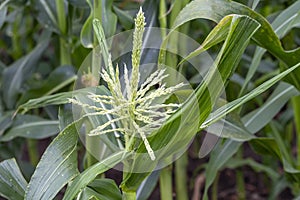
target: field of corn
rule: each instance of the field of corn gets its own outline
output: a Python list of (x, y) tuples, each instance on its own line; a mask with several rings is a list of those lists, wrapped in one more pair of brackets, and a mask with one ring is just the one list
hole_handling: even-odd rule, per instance
[(90, 0), (0, 0), (0, 199), (18, 200), (23, 199), (30, 200), (71, 199), (86, 200), (157, 200), (239, 199), (260, 200), (266, 199), (291, 200), (300, 200), (300, 0)]

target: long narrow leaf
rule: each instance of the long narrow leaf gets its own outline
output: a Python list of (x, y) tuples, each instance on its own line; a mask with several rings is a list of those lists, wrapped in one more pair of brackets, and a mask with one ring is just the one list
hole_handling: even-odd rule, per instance
[[(32, 99), (27, 102), (26, 103), (19, 106), (16, 112), (22, 112), (24, 113), (32, 109), (37, 108), (44, 107), (50, 105), (59, 105), (68, 103), (69, 101), (68, 99), (79, 94), (83, 95), (85, 94), (87, 95), (91, 90), (91, 88), (84, 88), (77, 90), (68, 92), (64, 92), (52, 95), (41, 97), (36, 99)], [(98, 86), (99, 90), (101, 90), (105, 87), (103, 86)]]
[(44, 80), (40, 86), (40, 87), (32, 89), (29, 90), (24, 93), (21, 98), (18, 102), (19, 105), (24, 103), (30, 99), (32, 99), (44, 96), (50, 95), (60, 90), (66, 86), (73, 82), (77, 79), (74, 69), (72, 66), (64, 65), (66, 66), (61, 66), (55, 69), (49, 76), (45, 81)]
[[(286, 102), (287, 98), (296, 93), (293, 89), (289, 90), (289, 88), (295, 88), (290, 85), (285, 83), (283, 83), (277, 87), (280, 89), (275, 90), (272, 96), (274, 98), (269, 98), (267, 102), (263, 106), (252, 113), (248, 117), (247, 115), (241, 120), (245, 122), (245, 126), (249, 130), (255, 131), (263, 127), (265, 123), (269, 123), (276, 114), (278, 109), (282, 108)], [(206, 168), (206, 181), (205, 188), (204, 199), (207, 199), (207, 194), (208, 190), (216, 176), (218, 171), (223, 167), (225, 161), (227, 162), (238, 150), (242, 143), (243, 142), (239, 142), (232, 140), (227, 140), (221, 147), (214, 150), (211, 156), (208, 164)], [(249, 141), (251, 144), (257, 146), (266, 144), (266, 140), (262, 138), (255, 138)], [(264, 117), (264, 120), (258, 122), (253, 116), (259, 117), (261, 115), (255, 115), (261, 113), (261, 111), (267, 112), (265, 110), (269, 110), (268, 117)], [(275, 155), (280, 157), (280, 152), (278, 149), (273, 151)], [(272, 141), (271, 148), (278, 148), (275, 142), (271, 139)], [(276, 99), (282, 97), (280, 96), (285, 96), (283, 101), (276, 101)], [(287, 90), (284, 90), (287, 94), (281, 92), (282, 87), (286, 87)], [(269, 103), (272, 102), (276, 104), (276, 108), (272, 106), (274, 105)], [(250, 132), (253, 134), (256, 132)]]
[[(288, 31), (299, 23), (300, 23), (299, 13), (300, 7), (300, 1), (297, 1), (289, 7), (280, 13), (280, 14), (271, 24), (275, 32), (278, 36), (280, 38), (282, 38), (287, 31)], [(258, 67), (263, 55), (266, 51), (266, 50), (260, 47), (257, 47), (247, 74), (241, 90), (241, 94), (244, 91), (251, 79), (255, 73)]]
[(22, 124), (14, 127), (9, 130), (5, 135), (0, 138), (0, 141), (8, 141), (13, 139), (17, 137), (21, 137), (35, 139), (43, 139), (54, 135), (58, 133), (59, 131), (59, 123), (58, 121), (50, 120), (39, 119), (39, 121), (34, 121)]
[(209, 119), (204, 122), (201, 126), (203, 128), (207, 127), (213, 123), (217, 121), (243, 104), (252, 99), (258, 95), (264, 92), (291, 72), (296, 69), (300, 66), (300, 62), (298, 64), (288, 69), (269, 80), (259, 86), (246, 95), (238, 99), (237, 99), (222, 107), (213, 113)]
[(2, 161), (0, 164), (0, 196), (4, 197), (10, 200), (20, 200), (24, 199), (25, 190), (27, 185), (27, 183), (23, 176), (15, 159), (10, 159), (8, 160)]
[(14, 107), (18, 95), (23, 82), (33, 71), (36, 65), (35, 63), (37, 62), (43, 52), (46, 48), (48, 44), (49, 40), (44, 40), (43, 42), (39, 43), (31, 53), (18, 60), (10, 66), (4, 70), (3, 75), (2, 87), (3, 89), (3, 98), (6, 105), (10, 109)]
[(75, 198), (76, 196), (80, 191), (82, 189), (86, 186), (92, 181), (100, 174), (103, 173), (126, 158), (132, 154), (122, 151), (110, 156), (104, 160), (99, 162), (85, 170), (84, 172), (76, 177), (68, 187), (63, 199), (63, 200), (67, 200)]
[(25, 198), (26, 200), (37, 199), (43, 199), (48, 200), (54, 198), (61, 189), (73, 178), (78, 174), (77, 165), (77, 153), (76, 151), (78, 135), (77, 136), (76, 124), (71, 124), (60, 133), (47, 148), (38, 164), (34, 173), (32, 176), (26, 191)]
[[(202, 18), (207, 19), (214, 21), (218, 23), (221, 19), (230, 14), (234, 14), (245, 15), (250, 17), (259, 22), (261, 25), (260, 29), (255, 33), (252, 39), (260, 46), (266, 49), (275, 56), (281, 60), (286, 64), (286, 68), (293, 66), (299, 62), (300, 52), (300, 48), (290, 51), (286, 51), (284, 50), (278, 37), (267, 20), (259, 14), (252, 10), (248, 7), (233, 1), (225, 0), (195, 0), (190, 3), (181, 11), (173, 25), (172, 30), (177, 28), (185, 23), (194, 19)], [(300, 84), (298, 77), (300, 73), (300, 68), (289, 75), (289, 82), (293, 83), (299, 90)], [(299, 10), (299, 2), (296, 2), (292, 9), (297, 12)], [(164, 60), (165, 56), (162, 52), (159, 59)], [(298, 13), (296, 13), (294, 17), (298, 17)], [(287, 21), (282, 19), (279, 21)], [(285, 30), (285, 26), (284, 28), (281, 30)]]
[[(247, 126), (249, 131), (253, 133), (257, 132), (259, 130), (265, 126), (280, 110), (286, 103), (287, 101), (291, 99), (291, 97), (296, 96), (300, 94), (298, 90), (293, 86), (289, 84), (283, 82), (278, 85), (278, 86), (272, 94), (264, 104), (259, 108), (255, 110), (243, 117), (243, 121), (245, 125), (246, 126)], [(252, 124), (251, 126), (249, 125)]]

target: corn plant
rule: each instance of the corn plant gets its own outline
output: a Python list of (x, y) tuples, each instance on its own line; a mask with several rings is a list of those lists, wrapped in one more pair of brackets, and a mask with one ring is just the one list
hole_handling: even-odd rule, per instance
[[(299, 25), (300, 1), (297, 1), (281, 12), (271, 23), (254, 9), (259, 1), (253, 1), (252, 9), (240, 3), (227, 0), (215, 0), (173, 1), (169, 14), (167, 10), (168, 1), (146, 1), (139, 11), (135, 3), (134, 17), (122, 10), (123, 3), (110, 1), (88, 1), (84, 4), (79, 1), (50, 1), (42, 0), (34, 2), (35, 8), (5, 1), (0, 4), (0, 25), (7, 30), (21, 25), (24, 20), (29, 24), (41, 23), (35, 27), (44, 31), (39, 35), (26, 29), (28, 36), (37, 38), (37, 46), (21, 47), (17, 45), (20, 40), (29, 40), (18, 33), (13, 35), (12, 58), (18, 60), (9, 66), (1, 63), (1, 88), (0, 149), (9, 148), (9, 145), (18, 145), (22, 140), (18, 137), (23, 137), (29, 147), (32, 175), (24, 177), (25, 166), (19, 164), (20, 158), (15, 159), (12, 152), (0, 164), (0, 195), (8, 199), (147, 199), (158, 181), (158, 171), (160, 171), (160, 195), (163, 200), (172, 199), (172, 159), (181, 153), (195, 137), (201, 137), (205, 129), (220, 139), (209, 155), (209, 161), (203, 166), (205, 181), (203, 199), (217, 198), (218, 173), (225, 168), (237, 169), (238, 198), (246, 198), (244, 175), (240, 167), (246, 165), (266, 174), (272, 182), (271, 190), (269, 198), (276, 198), (283, 189), (289, 188), (294, 196), (299, 198), (300, 194), (299, 188), (300, 108), (299, 96), (300, 82), (300, 49), (284, 50), (295, 48), (294, 41), (287, 41), (284, 47), (279, 39)], [(193, 31), (191, 24), (197, 19), (209, 19), (216, 23), (208, 33), (200, 46), (182, 57), (173, 54), (168, 51), (170, 47), (179, 51), (177, 30), (188, 35)], [(113, 61), (111, 53), (115, 47), (106, 39), (114, 34), (119, 27), (116, 20), (125, 30), (134, 27), (131, 60), (129, 65), (120, 66)], [(215, 54), (213, 63), (202, 79), (198, 74), (189, 80), (194, 84), (193, 91), (185, 89), (185, 84), (175, 82), (174, 71), (189, 72), (189, 62), (207, 51), (211, 51)], [(162, 29), (161, 34), (163, 39), (158, 54), (144, 51), (143, 46), (148, 37), (144, 35), (145, 25), (151, 26), (155, 23), (147, 13), (151, 6), (157, 12), (159, 25), (170, 30)], [(34, 72), (43, 70), (33, 68), (45, 51), (50, 60), (49, 42), (58, 50), (53, 64), (60, 66), (47, 74), (47, 80), (37, 87), (29, 80)], [(187, 153), (175, 163), (176, 199), (189, 199), (186, 179)], [(97, 72), (101, 81), (87, 72), (80, 77), (74, 71), (87, 53), (87, 49), (92, 49), (92, 67), (103, 67)], [(83, 129), (86, 148), (107, 146), (110, 152), (97, 160), (87, 150), (82, 159), (82, 148), (78, 139), (82, 134)], [(145, 80), (140, 79), (144, 56), (156, 57), (157, 69)], [(243, 143), (248, 143), (263, 159), (264, 165), (251, 159), (243, 159)], [(113, 179), (104, 178), (105, 173), (121, 162), (122, 180), (118, 186)], [(5, 16), (18, 11), (38, 11), (35, 17), (17, 18), (15, 22), (5, 21)], [(34, 139), (42, 139), (56, 135), (59, 132), (47, 147), (40, 159), (36, 155), (38, 142)], [(263, 57), (265, 52), (269, 53), (275, 61), (266, 71), (260, 71), (260, 65), (264, 66), (268, 59)], [(70, 91), (69, 85), (75, 81), (82, 81), (85, 88)], [(81, 23), (80, 32), (74, 25), (83, 14), (86, 18)], [(282, 165), (282, 173), (277, 172), (279, 167), (273, 163), (276, 158)], [(182, 102), (173, 96), (177, 93), (182, 95), (186, 98)], [(292, 154), (292, 140), (296, 140), (296, 154)], [(229, 101), (221, 98), (225, 88)], [(200, 151), (200, 158), (210, 152)], [(216, 131), (219, 127), (223, 128), (221, 135)], [(206, 22), (199, 21), (202, 27), (207, 26)], [(245, 60), (249, 63), (249, 68), (244, 67)], [(30, 53), (22, 58), (24, 50)], [(291, 101), (285, 109), (281, 110), (288, 101)], [(81, 114), (75, 118), (74, 111)], [(125, 79), (121, 85), (121, 74)], [(253, 56), (248, 54), (254, 48)], [(126, 1), (128, 7), (133, 6)], [(167, 165), (165, 169), (159, 167)], [(74, 34), (73, 38), (67, 36)]]

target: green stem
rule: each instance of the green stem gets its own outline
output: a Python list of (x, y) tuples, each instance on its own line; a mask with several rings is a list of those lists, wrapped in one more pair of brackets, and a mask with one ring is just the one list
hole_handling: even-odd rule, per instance
[(188, 200), (187, 181), (187, 177), (186, 170), (188, 162), (188, 155), (186, 151), (175, 163), (175, 173), (176, 191), (176, 199), (181, 200)]
[[(169, 41), (170, 49), (174, 54), (167, 54), (166, 59), (166, 65), (170, 68), (166, 68), (166, 72), (169, 76), (164, 81), (169, 85), (174, 85), (178, 84), (175, 77), (177, 76), (175, 72), (178, 62), (178, 56), (177, 58), (178, 50), (178, 34), (176, 33), (170, 36)], [(177, 199), (183, 200), (188, 199), (186, 184), (187, 184), (186, 171), (185, 171), (187, 163), (187, 154), (185, 153), (182, 158), (176, 161), (175, 173), (176, 173), (175, 179), (176, 183)], [(171, 165), (161, 171), (160, 178), (160, 192), (162, 200), (173, 200), (172, 189), (172, 165)], [(165, 1), (160, 1), (160, 22), (164, 29), (168, 23), (171, 28), (181, 9), (187, 4), (187, 0), (183, 0), (181, 1), (174, 1), (171, 13), (170, 14), (169, 20), (167, 23), (166, 12), (166, 7)], [(162, 33), (163, 38), (165, 33), (163, 31)]]
[(167, 34), (166, 27), (167, 29), (167, 16), (166, 18), (167, 13), (166, 4), (165, 0), (160, 0), (159, 11), (159, 21), (161, 29), (162, 38), (165, 38)]
[(56, 0), (56, 8), (57, 12), (58, 24), (60, 31), (61, 34), (59, 39), (60, 45), (60, 64), (62, 65), (71, 64), (71, 56), (68, 43), (64, 37), (66, 36), (67, 32), (67, 28), (66, 17), (64, 1), (60, 0)]
[(160, 183), (160, 192), (161, 200), (171, 200), (173, 199), (172, 184), (172, 165), (169, 165), (169, 166), (161, 170), (160, 175), (159, 181)]
[(102, 21), (102, 0), (94, 0), (94, 18), (96, 18), (101, 21)]
[(60, 64), (63, 65), (71, 64), (71, 56), (69, 51), (67, 47), (68, 45), (64, 39), (62, 38), (59, 39), (60, 45)]
[[(94, 19), (98, 19), (101, 23), (101, 24), (103, 27), (102, 22), (102, 0), (94, 0), (94, 10), (93, 15), (94, 13)], [(95, 33), (94, 36), (94, 42), (97, 43), (97, 39)]]
[[(245, 185), (244, 180), (244, 176), (242, 170), (238, 169), (236, 173), (237, 185), (238, 200), (239, 199), (246, 199)], [(237, 157), (238, 159), (242, 159), (243, 155), (243, 150), (241, 147), (237, 153)]]
[(297, 167), (298, 165), (300, 169), (300, 96), (297, 96), (292, 98), (292, 103), (294, 111), (294, 115), (296, 131), (297, 141), (297, 148), (298, 152), (297, 157)]
[(217, 200), (218, 198), (218, 190), (219, 176), (220, 176), (218, 172), (217, 175), (212, 186), (212, 195), (211, 199), (213, 200)]
[(56, 0), (56, 6), (58, 21), (59, 28), (62, 34), (66, 34), (67, 29), (66, 22), (66, 17), (65, 10), (64, 1), (60, 0)]
[(282, 155), (286, 160), (289, 163), (294, 163), (293, 160), (291, 153), (290, 155), (291, 150), (289, 146), (286, 145), (285, 141), (280, 132), (278, 129), (278, 128), (275, 123), (271, 121), (270, 123), (271, 131), (269, 132), (271, 136), (271, 138), (272, 136), (280, 148), (280, 151)]
[[(174, 85), (178, 84), (176, 81), (177, 74), (176, 75), (178, 60), (178, 55), (181, 53), (179, 52), (185, 49), (184, 43), (186, 43), (184, 41), (180, 41), (180, 46), (178, 43), (178, 39), (182, 40), (184, 38), (178, 38), (181, 36), (177, 33), (180, 32), (186, 35), (189, 27), (189, 24), (184, 24), (178, 31), (178, 32), (173, 32), (168, 40), (168, 49), (169, 53), (167, 53), (166, 57), (166, 61), (165, 63), (168, 68), (166, 68), (166, 73), (170, 75), (165, 79), (167, 84), (170, 85)], [(190, 1), (186, 0), (182, 0), (180, 1), (174, 1), (173, 5), (172, 6), (172, 10), (170, 14), (169, 21), (169, 26), (172, 27), (175, 21), (175, 20), (180, 12), (186, 5)], [(176, 70), (171, 70), (174, 69)]]
[(39, 161), (39, 157), (38, 150), (37, 141), (33, 139), (27, 139), (27, 143), (29, 156), (30, 163), (34, 166), (36, 166), (37, 165)]
[[(166, 68), (166, 74), (170, 74), (169, 75), (165, 80), (168, 85), (176, 85), (176, 79), (173, 77), (176, 77), (176, 74), (174, 70), (171, 69), (175, 69), (176, 71), (176, 67), (178, 62), (178, 56), (177, 58), (178, 52), (178, 42), (179, 36), (176, 32), (172, 34), (168, 40), (168, 49), (169, 53), (167, 53), (166, 58), (166, 63), (165, 63), (168, 68)], [(171, 28), (182, 7), (182, 1), (174, 1), (173, 5), (172, 6), (172, 10), (170, 14), (169, 21), (169, 25)]]
[[(101, 60), (97, 54), (96, 50), (95, 49), (97, 45), (97, 38), (95, 33), (94, 35), (94, 49), (92, 53), (91, 68), (90, 70), (92, 74), (98, 76), (95, 78), (99, 78), (98, 75), (99, 74), (98, 72), (102, 70), (100, 68), (101, 64)], [(94, 0), (94, 9), (93, 7), (94, 18), (96, 18), (101, 21), (102, 21), (101, 13), (102, 11), (102, 5), (101, 0)], [(86, 149), (88, 150), (92, 148), (93, 147), (97, 146), (97, 144), (95, 144), (95, 140), (88, 136), (86, 136)], [(87, 167), (91, 166), (92, 165), (96, 162), (95, 158), (87, 151), (86, 152)], [(59, 1), (61, 0), (56, 0)]]
[(132, 191), (126, 192), (127, 191), (123, 191), (122, 200), (136, 200), (136, 192)]

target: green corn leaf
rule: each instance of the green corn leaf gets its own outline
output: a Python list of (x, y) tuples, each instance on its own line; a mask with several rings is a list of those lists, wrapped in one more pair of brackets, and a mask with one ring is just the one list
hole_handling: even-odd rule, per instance
[(283, 154), (283, 149), (276, 139), (270, 138), (261, 138), (250, 141), (251, 145), (256, 152), (263, 155), (271, 155), (276, 158), (277, 158), (282, 162), (284, 170), (288, 176), (292, 177), (293, 178), (295, 183), (299, 182), (300, 180), (300, 170), (294, 167), (292, 162), (289, 160), (289, 156), (286, 156), (284, 152)]
[(2, 2), (1, 1), (0, 7), (0, 11), (2, 9), (9, 4), (11, 0), (6, 0)]
[(264, 155), (267, 154), (279, 159), (282, 162), (284, 170), (286, 173), (286, 175), (290, 176), (295, 183), (296, 181), (296, 183), (300, 181), (300, 171), (296, 166), (295, 162), (293, 160), (289, 147), (285, 144), (284, 140), (281, 135), (277, 127), (280, 125), (273, 122), (271, 122), (270, 125), (271, 128), (270, 133), (271, 138), (259, 138), (250, 142), (250, 143), (254, 148), (255, 151), (259, 153)]
[(146, 178), (140, 186), (136, 193), (137, 199), (141, 200), (145, 200), (149, 199), (150, 196), (154, 190), (158, 182), (159, 176), (160, 174), (158, 170), (153, 172), (152, 171), (151, 175)]
[(56, 2), (51, 0), (39, 0), (41, 1), (37, 1), (34, 5), (37, 11), (38, 11), (37, 16), (36, 16), (38, 21), (48, 29), (54, 32), (59, 33), (60, 33), (59, 24), (57, 18)]
[[(69, 103), (68, 99), (79, 94), (83, 95), (87, 95), (92, 89), (92, 91), (95, 89), (87, 88), (77, 90), (68, 92), (64, 92), (52, 95), (40, 97), (41, 98), (33, 99), (29, 100), (28, 102), (19, 106), (16, 112), (16, 113), (20, 112), (24, 113), (32, 109), (37, 108), (43, 107), (51, 105), (59, 105)], [(101, 90), (105, 89), (105, 87), (103, 86), (99, 86), (98, 89)]]
[[(35, 99), (31, 99), (27, 102), (19, 106), (15, 114), (16, 114), (19, 112), (25, 113), (32, 109), (37, 108), (44, 107), (50, 105), (59, 105), (68, 103), (68, 98), (72, 98), (74, 92), (72, 91), (70, 92), (64, 92), (47, 96), (45, 96), (38, 98)], [(79, 92), (84, 92), (84, 89), (81, 90), (77, 92), (81, 93)]]
[(108, 46), (104, 32), (104, 30), (101, 24), (101, 21), (97, 20), (99, 19), (94, 19), (93, 21), (93, 25), (97, 39), (98, 39), (99, 44), (105, 65), (106, 66), (108, 66), (109, 54)]
[(12, 109), (14, 106), (16, 102), (18, 94), (20, 93), (20, 89), (24, 80), (29, 77), (29, 76), (34, 70), (36, 66), (36, 63), (48, 45), (49, 40), (43, 40), (45, 41), (41, 42), (27, 55), (18, 60), (10, 66), (3, 71), (2, 90), (3, 88), (3, 99), (7, 107), (7, 108)]
[[(205, 128), (217, 121), (245, 103), (250, 100), (269, 89), (269, 88), (282, 79), (294, 70), (298, 68), (300, 66), (300, 62), (298, 64), (292, 67), (281, 73), (269, 80), (265, 82), (256, 88), (246, 95), (233, 101), (222, 107), (218, 109), (218, 110), (211, 114), (212, 117), (211, 117), (204, 122), (201, 126), (203, 127), (201, 128)], [(284, 92), (280, 94), (285, 94), (285, 92), (289, 92), (291, 90), (287, 90)], [(295, 94), (298, 91), (294, 91)], [(287, 101), (283, 101), (284, 103)]]
[[(268, 50), (276, 55), (282, 55), (279, 57), (283, 57), (284, 51), (281, 45), (280, 41), (270, 25), (266, 19), (259, 14), (252, 10), (248, 7), (233, 1), (225, 0), (195, 0), (190, 3), (181, 11), (176, 20), (172, 28), (174, 29), (193, 19), (203, 18), (212, 20), (218, 23), (221, 19), (227, 15), (232, 14), (236, 14), (245, 15), (250, 17), (258, 21), (261, 25), (260, 29), (254, 34), (253, 39), (259, 45)], [(292, 63), (294, 66), (297, 62), (296, 58), (292, 58), (294, 62), (288, 61), (288, 63)], [(214, 12), (215, 9), (219, 12)], [(283, 60), (287, 60), (286, 58)]]
[(109, 200), (109, 197), (105, 196), (100, 194), (94, 190), (88, 187), (87, 187), (83, 189), (80, 193), (76, 199), (81, 200), (91, 200), (89, 199), (96, 200)]
[(214, 123), (210, 126), (208, 127), (206, 131), (211, 134), (213, 134), (219, 137), (233, 139), (231, 140), (243, 142), (244, 141), (248, 141), (256, 137), (248, 131), (237, 115), (232, 116), (231, 112), (230, 115), (225, 117), (227, 118), (226, 119), (222, 119)]
[(127, 153), (123, 151), (116, 153), (101, 161), (95, 164), (87, 169), (81, 174), (76, 177), (68, 187), (64, 196), (63, 200), (67, 200), (75, 198), (77, 194), (91, 182), (100, 174), (103, 173), (126, 158), (132, 154), (128, 153)]
[(113, 6), (113, 0), (102, 0), (102, 25), (104, 29), (105, 35), (106, 37), (110, 37), (113, 36), (116, 30), (117, 22), (117, 15), (112, 12)]
[(252, 7), (251, 7), (254, 11), (255, 9), (259, 3), (261, 1), (259, 0), (254, 0), (252, 4)]
[(291, 98), (291, 97), (299, 95), (300, 93), (295, 87), (289, 84), (282, 82), (276, 87), (276, 89), (275, 90), (265, 103), (259, 108), (255, 110), (243, 117), (243, 120), (244, 124), (250, 132), (254, 133), (258, 131), (266, 125), (280, 110)]
[(300, 2), (298, 1), (297, 1), (294, 3), (286, 9), (281, 12), (275, 19), (272, 23), (271, 25), (275, 32), (278, 36), (280, 38), (282, 38), (287, 32), (293, 28), (298, 26), (300, 22)]
[(19, 105), (22, 104), (31, 99), (34, 99), (42, 96), (46, 96), (54, 93), (60, 90), (70, 84), (74, 82), (77, 78), (73, 67), (71, 66), (63, 66), (56, 68), (49, 76), (45, 81), (43, 81), (39, 88), (30, 89), (30, 90), (23, 94), (21, 98), (18, 102)]
[(19, 112), (25, 113), (32, 109), (43, 107), (50, 105), (59, 105), (68, 103), (68, 98), (72, 98), (73, 94), (78, 92), (79, 93), (84, 92), (84, 89), (83, 89), (73, 92), (74, 91), (68, 92), (64, 92), (52, 95), (42, 97), (34, 99), (31, 99), (27, 102), (19, 106), (16, 112), (14, 113), (16, 114)]
[(27, 183), (23, 176), (15, 159), (7, 159), (9, 160), (5, 160), (0, 163), (0, 196), (7, 198), (5, 199), (14, 200), (20, 200), (24, 199), (25, 190), (27, 185)]
[(127, 30), (133, 29), (132, 28), (134, 24), (134, 20), (132, 16), (127, 13), (127, 12), (123, 10), (118, 8), (117, 6), (113, 6), (113, 9), (117, 16), (118, 20), (119, 20), (121, 25)]
[(72, 106), (70, 105), (61, 105), (60, 107), (59, 105), (58, 115), (59, 125), (59, 129), (62, 130), (65, 128), (74, 121), (73, 117)]
[[(232, 14), (246, 15), (252, 18), (260, 23), (261, 25), (260, 29), (255, 33), (252, 39), (260, 46), (268, 51), (281, 60), (285, 63), (284, 69), (293, 66), (299, 62), (300, 52), (300, 48), (290, 51), (285, 51), (282, 46), (278, 37), (267, 20), (259, 14), (252, 10), (248, 7), (233, 1), (225, 0), (195, 0), (190, 3), (183, 9), (181, 11), (176, 19), (172, 28), (173, 30), (177, 28), (185, 23), (195, 19), (201, 18), (208, 19), (214, 21), (218, 23), (226, 16)], [(299, 69), (289, 75), (288, 78), (289, 82), (293, 83), (300, 90), (300, 82), (298, 78), (300, 73), (300, 69)], [(299, 2), (296, 2), (293, 8), (295, 14), (294, 18), (298, 19)], [(161, 62), (163, 62), (165, 58), (164, 52), (162, 50), (160, 57)], [(278, 24), (283, 24), (279, 21), (284, 21), (284, 16), (278, 20)], [(282, 30), (286, 31), (285, 26)]]
[[(284, 177), (283, 177), (279, 179), (274, 182), (274, 186), (273, 184), (271, 191), (270, 189), (270, 194), (269, 199), (274, 199), (278, 198), (278, 197), (281, 193), (282, 192), (289, 186), (288, 180)], [(299, 200), (299, 198), (294, 198), (294, 200)]]
[(206, 38), (199, 48), (192, 52), (181, 61), (178, 65), (180, 65), (184, 62), (198, 55), (207, 50), (215, 45), (220, 43), (224, 41), (226, 38), (230, 29), (230, 26), (232, 21), (233, 15), (227, 15), (229, 16), (225, 16), (213, 29)]
[(26, 191), (25, 198), (26, 200), (37, 199), (43, 199), (48, 200), (54, 198), (61, 189), (71, 180), (78, 174), (77, 165), (77, 153), (76, 151), (78, 135), (77, 134), (76, 124), (71, 124), (62, 131), (52, 142), (48, 147), (44, 153), (38, 164), (34, 173), (31, 178)]
[(30, 115), (26, 115), (24, 116), (17, 116), (16, 120), (13, 124), (11, 128), (0, 138), (0, 141), (9, 141), (17, 137), (21, 137), (35, 139), (41, 139), (49, 137), (54, 135), (58, 133), (59, 131), (59, 122), (55, 120), (47, 120), (40, 117)]
[[(97, 19), (102, 26), (104, 30), (103, 29), (104, 38), (112, 36), (115, 32), (116, 30), (117, 20), (117, 16), (112, 12), (113, 4), (112, 6), (113, 0), (101, 0), (103, 1), (96, 0), (93, 4), (90, 0), (86, 0), (90, 8), (90, 14), (86, 21), (85, 22), (81, 30), (80, 37), (81, 43), (84, 47), (89, 48), (93, 48), (95, 44), (93, 32), (93, 19)], [(97, 18), (96, 13), (100, 13), (102, 15), (101, 19)]]
[(234, 169), (245, 166), (245, 165), (249, 166), (256, 172), (263, 172), (269, 176), (274, 182), (278, 180), (280, 176), (279, 174), (270, 167), (257, 162), (253, 159), (252, 158), (242, 159), (234, 159), (233, 157), (230, 161), (225, 164), (225, 167), (228, 168)]
[(205, 178), (206, 176), (205, 184), (205, 188), (203, 196), (203, 199), (207, 200), (208, 199), (207, 194), (208, 190), (212, 184), (217, 175), (218, 170), (222, 168), (227, 161), (237, 152), (242, 142), (239, 142), (231, 140), (226, 140), (222, 146), (220, 141), (218, 144), (211, 153), (209, 162), (206, 167), (205, 170)]
[[(276, 89), (264, 105), (243, 118), (242, 120), (246, 126), (245, 127), (250, 131), (255, 131), (261, 129), (265, 124), (270, 122), (272, 119), (291, 97), (296, 94), (295, 88), (290, 85), (285, 83), (281, 83)], [(243, 143), (232, 140), (227, 140), (224, 145), (218, 145), (222, 147), (215, 148), (211, 154), (209, 162), (206, 168), (206, 180), (204, 197), (207, 198), (207, 194), (208, 190), (216, 176), (218, 171), (224, 166), (224, 161), (228, 161), (238, 150)], [(261, 144), (265, 144), (264, 141), (266, 139), (255, 138), (249, 141), (253, 145), (258, 146)], [(272, 144), (272, 148), (276, 148), (278, 149), (271, 152), (278, 152), (274, 155), (280, 156), (280, 152), (275, 142), (271, 139)], [(256, 118), (260, 118), (263, 113), (265, 119), (262, 121), (257, 121)], [(256, 132), (251, 132), (252, 135)], [(255, 116), (255, 118), (252, 117)]]
[(6, 5), (8, 1), (1, 3), (0, 8), (0, 29), (4, 23), (6, 19), (6, 15), (8, 10), (8, 7)]
[(89, 6), (91, 11), (90, 12), (89, 16), (86, 20), (82, 27), (80, 34), (80, 40), (82, 45), (86, 48), (93, 48), (94, 46), (93, 36), (92, 31), (92, 22), (94, 15), (93, 7), (91, 2), (90, 1), (90, 0), (85, 1), (87, 2)]
[(92, 188), (100, 194), (108, 198), (109, 198), (117, 200), (119, 199), (120, 200), (122, 199), (122, 196), (120, 190), (116, 184), (114, 180), (105, 178), (100, 178), (102, 179), (96, 179), (89, 184), (88, 186)]
[(0, 117), (0, 136), (2, 136), (5, 131), (11, 126), (13, 122), (12, 117), (13, 113), (11, 112), (7, 112), (3, 114), (4, 115)]
[(90, 199), (109, 200), (121, 200), (122, 198), (121, 192), (114, 181), (115, 180), (103, 178), (101, 179), (96, 179), (93, 181), (78, 194), (77, 199), (84, 200)]
[[(300, 1), (297, 1), (289, 7), (280, 13), (280, 15), (273, 21), (271, 25), (278, 36), (280, 38), (282, 38), (286, 32), (287, 32), (295, 26), (300, 23), (300, 17), (299, 13), (300, 7)], [(261, 47), (257, 47), (247, 74), (241, 90), (241, 94), (243, 92), (249, 83), (251, 79), (255, 73), (261, 61), (263, 54), (267, 51)]]

